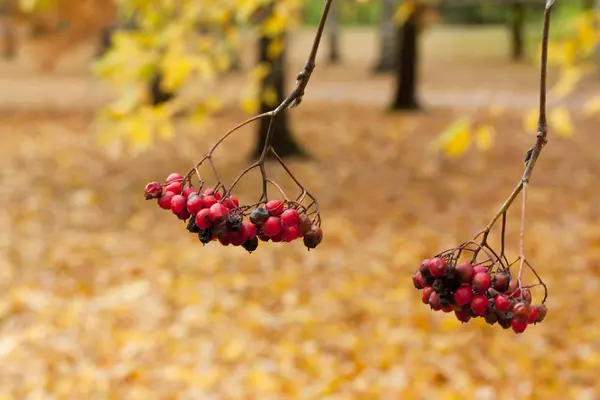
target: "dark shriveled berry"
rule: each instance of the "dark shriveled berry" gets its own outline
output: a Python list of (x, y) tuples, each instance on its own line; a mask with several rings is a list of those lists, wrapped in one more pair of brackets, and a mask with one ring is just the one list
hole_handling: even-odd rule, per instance
[(241, 230), (242, 226), (242, 216), (239, 214), (235, 213), (233, 214), (229, 214), (226, 219), (226, 227), (229, 232), (238, 232)]
[(430, 273), (428, 269), (425, 271), (420, 271), (421, 273), (422, 280), (425, 286), (432, 286), (435, 280), (435, 279)]
[(198, 234), (199, 239), (201, 242), (201, 243), (205, 244), (209, 243), (212, 239), (212, 230), (210, 229), (202, 229)]
[(250, 253), (251, 253), (256, 250), (259, 244), (258, 238), (256, 236), (252, 238), (245, 241), (242, 245), (242, 247)]
[(507, 329), (511, 328), (512, 320), (512, 314), (510, 313), (497, 313), (498, 319), (498, 323), (503, 329)]
[(256, 225), (260, 225), (264, 223), (269, 217), (269, 213), (267, 209), (263, 207), (259, 207), (254, 209), (251, 213), (249, 217), (251, 222), (255, 224)]
[(441, 293), (445, 291), (445, 283), (443, 279), (439, 278), (434, 280), (432, 287), (436, 293)]
[(321, 242), (323, 237), (322, 229), (321, 228), (317, 226), (313, 226), (313, 228), (308, 232), (304, 234), (303, 241), (305, 246), (309, 249), (313, 249), (317, 247)]
[(187, 226), (187, 230), (191, 233), (198, 233), (200, 232), (200, 228), (196, 225), (195, 220), (195, 215), (193, 215), (192, 218), (189, 219)]
[(463, 323), (467, 323), (472, 317), (470, 311), (464, 310), (456, 310), (455, 313), (456, 318)]
[(498, 316), (496, 313), (496, 312), (490, 310), (484, 317), (485, 321), (489, 324), (492, 325), (498, 322)]

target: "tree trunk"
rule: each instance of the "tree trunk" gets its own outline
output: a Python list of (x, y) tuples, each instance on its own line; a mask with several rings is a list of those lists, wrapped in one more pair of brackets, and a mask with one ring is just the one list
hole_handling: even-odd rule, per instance
[[(262, 93), (269, 88), (273, 88), (277, 95), (277, 103), (281, 103), (287, 94), (285, 91), (285, 47), (275, 60), (268, 58), (268, 49), (272, 39), (263, 35), (259, 40), (259, 63), (269, 63), (270, 70), (269, 74), (263, 79), (260, 97), (260, 113), (270, 112), (275, 106), (272, 104), (267, 104), (264, 100)], [(274, 121), (272, 146), (280, 157), (289, 157), (293, 156), (302, 157), (307, 157), (307, 154), (294, 139), (289, 126), (287, 109), (278, 114)], [(269, 118), (263, 118), (260, 120), (255, 149), (253, 153), (253, 157), (258, 158), (262, 152), (266, 140), (270, 122)]]
[(332, 4), (328, 21), (327, 22), (329, 38), (329, 60), (328, 60), (330, 64), (340, 64), (340, 12), (339, 1), (334, 1)]
[(398, 28), (398, 40), (399, 46), (397, 54), (396, 77), (397, 75), (397, 87), (395, 97), (392, 106), (392, 110), (414, 110), (420, 108), (416, 97), (416, 91), (418, 76), (418, 54), (419, 20), (422, 12), (421, 7), (418, 6), (407, 19), (403, 25)]
[(380, 44), (380, 50), (379, 59), (374, 69), (375, 73), (393, 72), (397, 65), (397, 28), (394, 20), (394, 16), (397, 5), (397, 0), (382, 0), (381, 18), (379, 26)]
[(525, 4), (522, 2), (516, 2), (511, 7), (511, 22), (510, 26), (511, 32), (511, 57), (513, 61), (521, 61), (524, 54), (524, 33), (525, 11)]

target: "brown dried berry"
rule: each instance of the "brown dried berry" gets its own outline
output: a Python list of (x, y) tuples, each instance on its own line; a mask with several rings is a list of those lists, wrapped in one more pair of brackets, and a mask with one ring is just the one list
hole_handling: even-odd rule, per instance
[(511, 281), (510, 273), (506, 272), (499, 272), (495, 274), (493, 281), (493, 288), (498, 291), (500, 292), (504, 292), (508, 289), (510, 281)]
[(309, 249), (313, 249), (317, 247), (321, 243), (323, 236), (322, 229), (317, 226), (313, 226), (311, 230), (304, 234), (303, 241), (305, 246)]
[(538, 304), (534, 306), (536, 308), (538, 312), (537, 317), (535, 323), (538, 323), (543, 321), (547, 314), (547, 306), (546, 308), (545, 304)]
[(517, 303), (513, 308), (512, 313), (513, 311), (514, 318), (518, 319), (522, 321), (527, 321), (529, 318), (531, 314), (531, 306), (527, 304), (523, 303)]
[(457, 278), (461, 283), (468, 283), (470, 284), (473, 279), (474, 275), (474, 268), (472, 264), (468, 262), (461, 262), (456, 266), (455, 270)]

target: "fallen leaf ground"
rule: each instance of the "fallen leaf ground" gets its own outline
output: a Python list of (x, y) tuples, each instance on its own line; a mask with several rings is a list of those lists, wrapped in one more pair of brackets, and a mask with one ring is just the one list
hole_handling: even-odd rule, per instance
[[(430, 107), (425, 113), (390, 115), (380, 107), (312, 102), (308, 100), (292, 114), (294, 133), (313, 156), (311, 162), (290, 161), (290, 166), (321, 202), (325, 240), (317, 250), (308, 252), (299, 245), (264, 245), (250, 256), (239, 248), (203, 247), (173, 216), (142, 200), (141, 190), (148, 180), (163, 178), (168, 172), (187, 169), (222, 131), (244, 118), (239, 112), (225, 109), (200, 129), (181, 125), (178, 142), (161, 144), (148, 153), (127, 158), (113, 158), (93, 142), (90, 113), (8, 112), (0, 113), (0, 180), (3, 190), (0, 203), (0, 399), (500, 399), (594, 399), (600, 397), (600, 322), (596, 306), (600, 282), (600, 193), (597, 183), (597, 120), (573, 114), (578, 131), (571, 140), (552, 136), (537, 167), (528, 199), (526, 254), (549, 286), (547, 321), (519, 335), (480, 323), (460, 324), (450, 315), (434, 313), (423, 305), (409, 278), (421, 259), (466, 240), (483, 227), (517, 182), (522, 170), (523, 156), (535, 138), (522, 129), (522, 114), (512, 110), (493, 121), (498, 133), (495, 146), (488, 154), (472, 150), (462, 159), (448, 159), (427, 149), (433, 137), (465, 110)], [(254, 140), (251, 128), (225, 144), (217, 155), (222, 174), (231, 180), (245, 165)], [(518, 209), (509, 214), (508, 241), (511, 256), (517, 256)], [(239, 186), (239, 196), (250, 201), (257, 185), (251, 177)], [(269, 172), (288, 189), (294, 188), (274, 166)]]

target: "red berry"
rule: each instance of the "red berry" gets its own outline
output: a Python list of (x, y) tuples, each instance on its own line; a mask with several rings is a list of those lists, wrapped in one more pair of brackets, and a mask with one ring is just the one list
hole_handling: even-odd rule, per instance
[(197, 195), (193, 195), (187, 199), (187, 207), (188, 211), (192, 214), (196, 214), (205, 207), (203, 205), (203, 200), (201, 196)]
[(513, 308), (512, 313), (513, 311), (514, 318), (523, 321), (527, 322), (530, 316), (532, 311), (532, 307), (530, 305), (523, 303), (517, 303)]
[(292, 226), (290, 227), (284, 227), (285, 233), (285, 241), (287, 242), (291, 242), (299, 238), (298, 233), (299, 235), (299, 228), (296, 226)]
[(161, 184), (157, 182), (151, 182), (146, 185), (146, 186), (144, 190), (144, 194), (146, 199), (151, 199), (160, 198), (163, 192), (163, 190)]
[(425, 285), (423, 283), (421, 273), (422, 272), (418, 271), (413, 276), (413, 284), (415, 288), (419, 290), (424, 288)]
[(218, 241), (224, 246), (228, 246), (230, 243), (230, 241), (228, 235), (224, 234), (218, 237)]
[(165, 210), (170, 210), (171, 208), (171, 198), (176, 195), (173, 192), (167, 191), (159, 198), (158, 203), (161, 208)]
[(234, 209), (239, 206), (239, 202), (237, 198), (234, 196), (230, 196), (222, 201), (222, 204), (228, 208), (229, 209)]
[(300, 220), (300, 216), (296, 209), (286, 209), (281, 215), (281, 219), (283, 226), (290, 227), (298, 225), (298, 224)]
[(272, 215), (276, 216), (282, 213), (284, 206), (284, 202), (280, 200), (272, 200), (268, 202), (267, 202), (265, 206), (265, 207), (269, 212), (270, 215)]
[(244, 235), (242, 231), (238, 232), (229, 232), (227, 236), (231, 244), (232, 245), (238, 247), (236, 246), (241, 246), (245, 241)]
[(196, 189), (192, 187), (185, 187), (187, 188), (183, 189), (183, 195), (187, 200), (192, 193), (196, 193)]
[(494, 302), (496, 310), (500, 311), (501, 312), (507, 312), (511, 311), (512, 307), (512, 303), (510, 302), (509, 297), (505, 294), (500, 294), (495, 298)]
[(219, 203), (215, 203), (210, 207), (209, 211), (209, 215), (213, 222), (217, 223), (222, 221), (226, 218), (229, 213), (229, 211), (223, 204)]
[(536, 307), (532, 307), (530, 316), (527, 321), (529, 323), (527, 324), (532, 324), (536, 322), (537, 320), (538, 314), (538, 310)]
[(171, 198), (171, 202), (170, 207), (173, 213), (177, 215), (183, 213), (184, 210), (186, 210), (186, 200), (184, 196), (180, 195), (175, 195)]
[(489, 288), (491, 284), (491, 279), (490, 275), (486, 272), (479, 272), (475, 274), (473, 279), (472, 284), (473, 289), (476, 293), (481, 294), (485, 293)]
[(455, 292), (454, 297), (455, 303), (462, 306), (470, 303), (473, 296), (471, 287), (466, 285), (459, 287)]
[(528, 323), (527, 325), (527, 320), (524, 321), (517, 318), (513, 318), (511, 322), (511, 326), (514, 332), (518, 334), (522, 333), (526, 330)]
[(204, 195), (203, 200), (202, 198), (204, 208), (209, 208), (211, 207), (218, 202), (217, 198), (215, 196), (211, 195)]
[(449, 313), (454, 311), (454, 309), (453, 305), (449, 304), (451, 305), (444, 306), (442, 307), (442, 311), (445, 313)]
[(468, 323), (471, 318), (471, 313), (467, 310), (456, 310), (455, 313), (456, 318), (463, 323)]
[(277, 242), (275, 243), (282, 242), (283, 242), (285, 238), (285, 231), (282, 229), (280, 232), (270, 238), (272, 242)]
[(471, 283), (475, 274), (473, 265), (468, 262), (462, 262), (457, 265), (455, 269), (457, 278), (458, 278), (459, 282), (464, 283)]
[(165, 191), (170, 191), (176, 194), (181, 194), (182, 192), (182, 183), (180, 182), (172, 182), (165, 187)]
[(273, 237), (279, 233), (280, 233), (281, 229), (281, 221), (279, 218), (275, 217), (269, 217), (265, 222), (263, 225), (262, 230), (265, 235), (271, 237), (274, 241)]
[(242, 223), (242, 231), (244, 235), (245, 240), (253, 239), (257, 234), (257, 229), (255, 225), (251, 222), (245, 219)]
[(475, 315), (481, 315), (479, 316), (485, 315), (488, 309), (489, 303), (488, 305), (488, 300), (485, 296), (481, 295), (477, 295), (472, 298), (470, 305), (471, 309)]
[(175, 214), (179, 219), (183, 220), (187, 220), (191, 215), (187, 209), (185, 207), (181, 213), (175, 213)]
[(200, 210), (196, 215), (195, 223), (199, 228), (204, 229), (210, 228), (213, 224), (213, 222), (209, 215), (210, 213), (209, 209), (204, 209)]
[(545, 318), (547, 314), (547, 307), (544, 305), (546, 304), (538, 304), (534, 306), (537, 311), (537, 317), (535, 322), (538, 323), (542, 322)]
[(440, 258), (435, 258), (429, 261), (429, 268), (430, 272), (433, 277), (440, 277), (444, 276), (445, 273), (446, 261)]
[(171, 173), (166, 179), (165, 183), (169, 183), (177, 181), (181, 181), (183, 180), (183, 176), (181, 174), (177, 173)]
[(425, 287), (422, 294), (422, 301), (424, 304), (428, 304), (431, 294), (435, 292), (434, 291), (432, 287)]
[(214, 196), (217, 201), (221, 199), (221, 194), (213, 189), (210, 188), (205, 190), (204, 189), (203, 194), (206, 196)]
[(488, 271), (488, 270), (485, 266), (481, 265), (478, 265), (474, 266), (474, 274), (476, 274), (482, 272), (487, 273)]
[(438, 293), (434, 292), (433, 292), (430, 297), (429, 300), (428, 304), (429, 304), (432, 310), (437, 311), (441, 310), (442, 308), (439, 297)]

